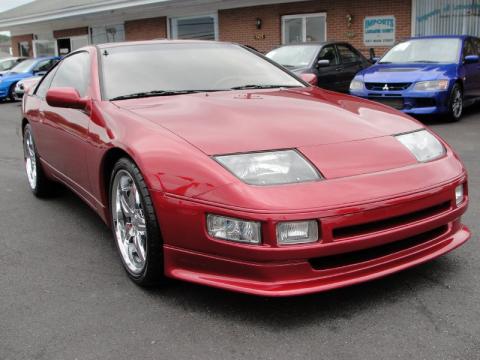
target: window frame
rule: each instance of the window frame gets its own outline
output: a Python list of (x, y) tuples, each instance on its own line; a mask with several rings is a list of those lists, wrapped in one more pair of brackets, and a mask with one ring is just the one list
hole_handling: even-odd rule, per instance
[[(32, 44), (28, 41), (21, 41), (17, 43), (19, 55), (21, 57), (30, 57), (30, 51), (32, 47)], [(26, 45), (27, 49), (27, 54), (24, 54), (22, 50), (24, 45)]]
[(178, 29), (174, 30), (174, 26), (177, 26), (179, 20), (188, 20), (192, 19), (208, 17), (212, 17), (214, 22), (214, 41), (219, 41), (219, 26), (218, 13), (205, 13), (207, 14), (202, 14), (189, 16), (169, 17), (167, 21), (167, 35), (168, 39), (174, 40), (178, 40)]
[(286, 28), (285, 26), (286, 20), (295, 19), (302, 19), (302, 41), (299, 43), (307, 43), (306, 39), (307, 37), (307, 18), (316, 17), (323, 17), (325, 21), (324, 22), (324, 29), (325, 39), (321, 41), (325, 41), (328, 39), (327, 28), (328, 30), (327, 21), (327, 12), (320, 12), (316, 13), (299, 14), (285, 15), (281, 16), (281, 28), (282, 40), (282, 45), (294, 44), (292, 43), (286, 43)]

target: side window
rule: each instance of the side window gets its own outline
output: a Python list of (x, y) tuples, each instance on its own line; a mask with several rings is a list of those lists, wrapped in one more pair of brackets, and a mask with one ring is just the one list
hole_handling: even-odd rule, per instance
[(54, 76), (56, 72), (56, 69), (54, 69), (49, 73), (42, 79), (35, 92), (36, 95), (42, 99), (46, 97), (46, 94), (49, 88)]
[(32, 72), (47, 71), (45, 70), (41, 70), (43, 69), (48, 66), (48, 65), (50, 62), (50, 60), (44, 60), (37, 63), (32, 70), (34, 71)]
[(332, 65), (338, 65), (339, 61), (336, 53), (335, 48), (333, 45), (329, 45), (322, 48), (319, 54), (318, 59), (319, 60), (329, 60), (331, 66)]
[(474, 43), (472, 39), (467, 39), (464, 44), (463, 55), (464, 57), (470, 55), (477, 55), (478, 53), (478, 52)]
[(337, 45), (337, 49), (340, 57), (341, 62), (344, 64), (361, 62), (361, 59), (359, 55), (350, 48), (344, 45)]
[(477, 53), (476, 54), (480, 56), (480, 39), (478, 38), (474, 38), (473, 41), (475, 46), (477, 50)]
[(60, 63), (51, 84), (51, 88), (58, 87), (71, 87), (77, 90), (81, 97), (85, 96), (89, 84), (90, 70), (90, 55), (86, 52), (81, 52), (67, 57)]

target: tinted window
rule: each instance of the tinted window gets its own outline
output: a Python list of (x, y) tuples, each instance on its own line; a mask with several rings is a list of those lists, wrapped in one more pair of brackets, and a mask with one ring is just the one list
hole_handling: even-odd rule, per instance
[(38, 86), (35, 92), (36, 95), (41, 98), (45, 98), (47, 92), (53, 79), (54, 74), (55, 76), (56, 69), (54, 69), (44, 77)]
[(319, 54), (318, 60), (329, 60), (330, 64), (331, 65), (335, 65), (339, 64), (335, 48), (332, 44), (331, 46), (327, 46), (323, 47)]
[(45, 72), (52, 68), (53, 66), (57, 61), (58, 60), (48, 59), (50, 60), (45, 60), (40, 62), (36, 65), (34, 66), (33, 71), (38, 72)]
[(337, 45), (337, 49), (342, 63), (351, 63), (360, 62), (361, 60), (360, 56), (350, 48), (346, 46), (342, 45)]
[(479, 55), (480, 57), (480, 39), (476, 38), (474, 38), (473, 41), (476, 46), (477, 50), (477, 55)]
[(113, 47), (101, 51), (104, 96), (109, 99), (141, 93), (163, 91), (204, 91), (229, 90), (234, 87), (254, 86), (265, 87), (303, 87), (303, 84), (286, 72), (257, 55), (238, 45), (218, 43), (165, 43), (142, 45), (133, 45)]
[(59, 65), (50, 87), (71, 87), (77, 90), (81, 97), (85, 97), (89, 81), (89, 74), (90, 58), (89, 54), (85, 52), (81, 52), (70, 56), (64, 59)]
[(464, 44), (464, 46), (463, 53), (464, 57), (470, 55), (477, 55), (478, 53), (478, 51), (473, 39), (467, 39)]

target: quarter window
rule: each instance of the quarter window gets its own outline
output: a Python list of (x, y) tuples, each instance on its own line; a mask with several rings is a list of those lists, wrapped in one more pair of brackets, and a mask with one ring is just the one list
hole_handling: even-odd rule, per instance
[(283, 43), (286, 44), (306, 42), (318, 42), (326, 40), (326, 13), (316, 13), (314, 14), (293, 15), (283, 16), (282, 19), (282, 33)]
[(70, 56), (64, 59), (60, 64), (51, 84), (51, 88), (58, 87), (72, 87), (76, 89), (81, 97), (85, 97), (89, 81), (90, 73), (89, 69), (90, 63), (90, 55), (86, 52), (82, 52)]

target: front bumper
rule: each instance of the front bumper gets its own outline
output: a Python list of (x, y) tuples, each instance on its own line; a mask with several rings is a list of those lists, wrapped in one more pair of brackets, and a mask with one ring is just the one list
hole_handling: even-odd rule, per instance
[[(152, 193), (164, 240), (165, 274), (170, 277), (230, 290), (265, 296), (292, 296), (328, 290), (378, 278), (433, 259), (458, 247), (469, 239), (470, 231), (460, 221), (460, 217), (466, 210), (468, 202), (468, 191), (464, 202), (459, 207), (455, 205), (454, 190), (457, 185), (465, 183), (466, 177), (461, 177), (450, 183), (436, 188), (362, 206), (337, 208), (334, 212), (323, 211), (274, 214), (262, 212), (255, 213), (223, 207), (203, 201), (185, 199), (156, 192)], [(245, 245), (210, 238), (206, 230), (206, 216), (208, 212), (262, 222), (263, 245)], [(321, 229), (321, 239), (315, 244), (287, 246), (277, 246), (275, 228), (277, 222), (301, 219), (318, 219)]]
[(430, 92), (426, 91), (416, 91), (411, 89), (411, 88), (401, 91), (370, 91), (366, 89), (355, 91), (350, 90), (350, 94), (356, 96), (388, 105), (393, 107), (405, 113), (415, 115), (441, 114), (449, 112), (449, 98), (450, 90)]

